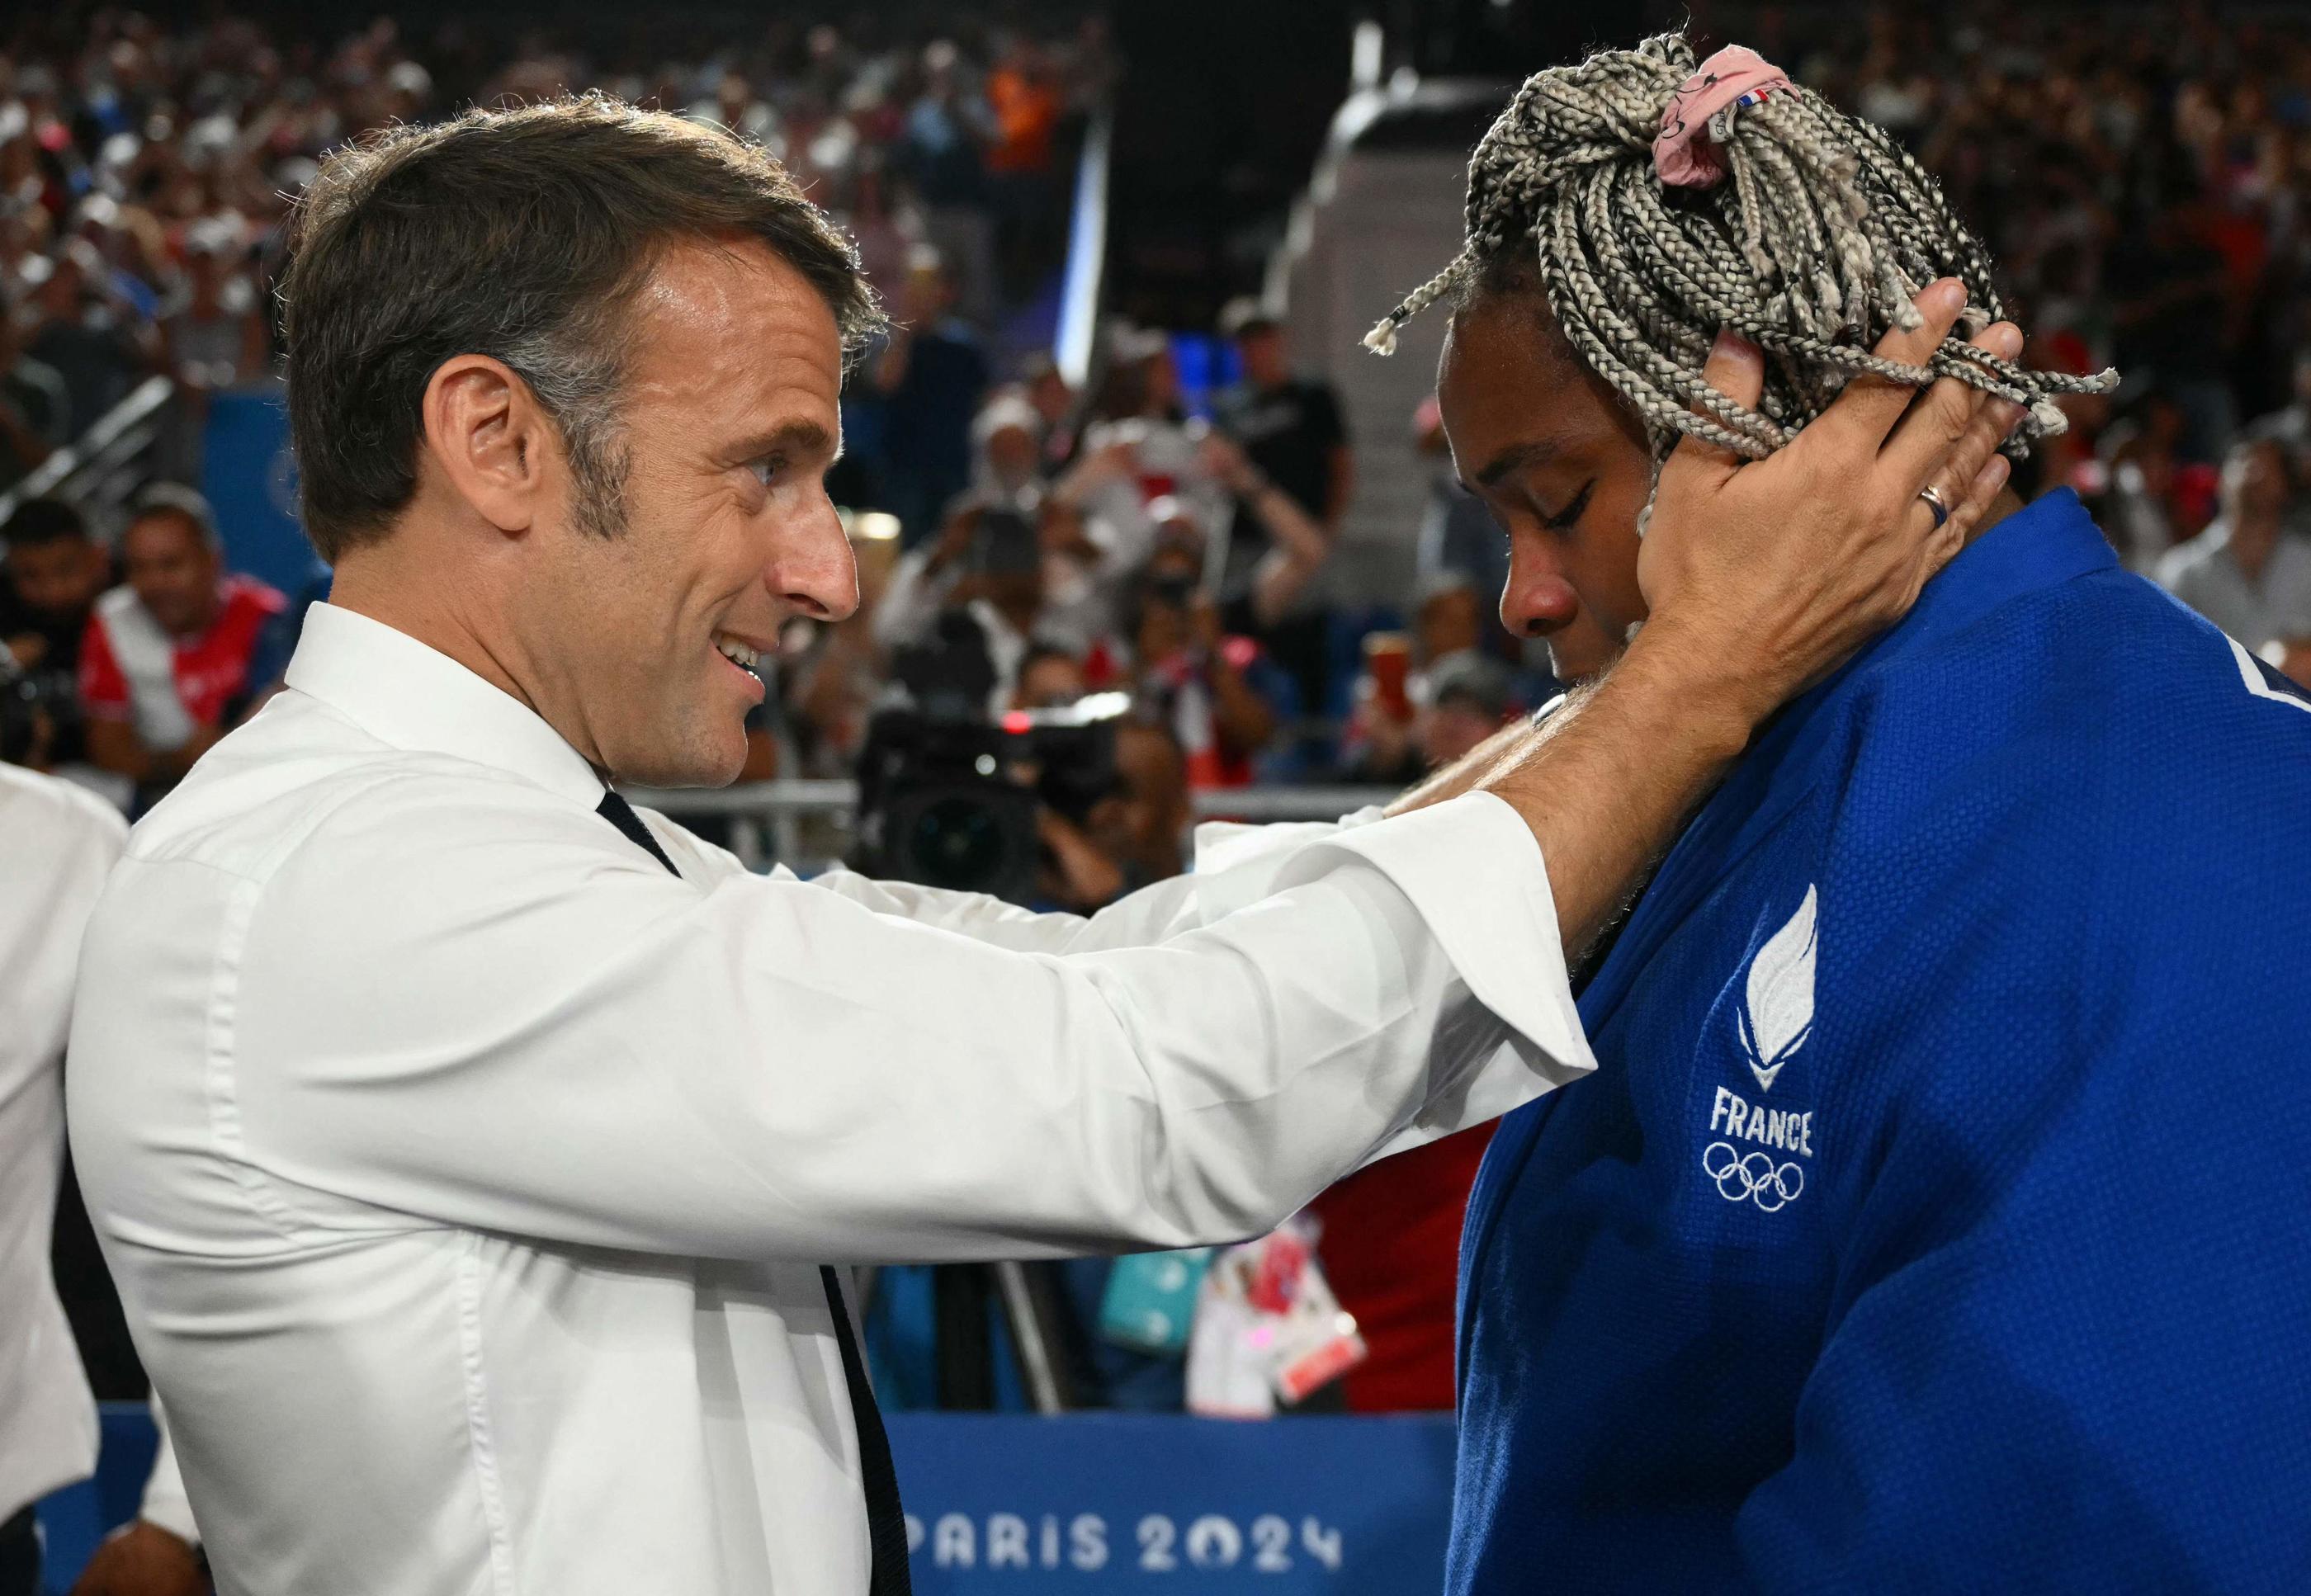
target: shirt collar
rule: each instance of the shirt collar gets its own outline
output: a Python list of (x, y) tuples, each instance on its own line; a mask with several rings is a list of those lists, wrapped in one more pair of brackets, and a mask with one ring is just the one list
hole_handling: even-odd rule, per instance
[(318, 601), (310, 606), (284, 678), (286, 688), (319, 700), (385, 742), (404, 750), (442, 754), (519, 775), (541, 787), (590, 807), (598, 802), (606, 787), (586, 761), (534, 711), (439, 650), (369, 616)]

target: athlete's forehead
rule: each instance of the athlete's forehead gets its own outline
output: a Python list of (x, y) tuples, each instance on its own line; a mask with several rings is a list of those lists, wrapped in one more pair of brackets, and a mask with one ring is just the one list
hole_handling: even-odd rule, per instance
[(1574, 355), (1548, 315), (1546, 301), (1538, 294), (1480, 294), (1452, 317), (1439, 362), (1438, 394), (1440, 411), (1460, 477), (1472, 492), (1485, 492), (1525, 473), (1542, 471), (1625, 441), (1643, 447), (1625, 406)]

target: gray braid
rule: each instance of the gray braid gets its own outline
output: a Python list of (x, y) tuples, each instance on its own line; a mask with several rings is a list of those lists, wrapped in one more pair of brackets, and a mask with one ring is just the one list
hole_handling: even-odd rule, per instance
[[(1531, 266), (1569, 346), (1635, 410), (1659, 453), (1689, 434), (1757, 459), (1784, 445), (1860, 373), (1916, 387), (1949, 376), (2026, 407), (2008, 451), (2020, 457), (2033, 440), (2065, 430), (2054, 395), (2109, 391), (2116, 372), (2084, 377), (2027, 371), (1964, 342), (2002, 315), (1986, 253), (1952, 214), (1933, 179), (1888, 135), (1800, 88), (1720, 111), (1707, 124), (1730, 179), (1710, 189), (1669, 189), (1654, 170), (1652, 145), (1671, 97), (1696, 68), (1685, 38), (1664, 33), (1629, 51), (1609, 51), (1529, 77), (1470, 157), (1463, 249), (1378, 323), (1365, 342), (1382, 354), (1393, 353), (1397, 328), (1442, 298), (1463, 303), (1495, 267)], [(1889, 328), (1918, 326), (1914, 294), (1941, 275), (1965, 282), (1970, 301), (1955, 332), (1923, 366), (1886, 361), (1870, 348)], [(1736, 330), (1766, 352), (1767, 382), (1757, 411), (1725, 399), (1703, 379), (1703, 366), (1718, 329)]]

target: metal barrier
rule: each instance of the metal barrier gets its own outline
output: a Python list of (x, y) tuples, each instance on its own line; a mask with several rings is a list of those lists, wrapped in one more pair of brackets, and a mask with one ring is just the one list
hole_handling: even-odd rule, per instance
[(8, 493), (0, 495), (0, 522), (4, 522), (22, 502), (66, 491), (87, 510), (100, 513), (115, 502), (125, 502), (142, 483), (136, 462), (158, 439), (158, 414), (176, 391), (171, 379), (157, 375), (146, 379), (70, 445), (54, 452)]
[[(711, 815), (769, 818), (783, 815), (827, 813), (847, 815), (856, 807), (857, 783), (846, 779), (784, 779), (719, 789), (675, 789), (626, 788), (629, 799), (676, 817)], [(1260, 787), (1197, 791), (1190, 796), (1197, 817), (1253, 821), (1331, 820), (1369, 806), (1385, 804), (1399, 795), (1395, 788), (1356, 786), (1311, 786), (1304, 787)]]
[[(625, 789), (630, 800), (682, 820), (709, 815), (734, 821), (731, 848), (751, 868), (776, 861), (806, 874), (840, 861), (859, 797), (854, 781), (789, 779), (711, 789)], [(1333, 820), (1369, 806), (1385, 804), (1397, 797), (1397, 789), (1356, 786), (1255, 787), (1191, 793), (1195, 817), (1255, 822)]]

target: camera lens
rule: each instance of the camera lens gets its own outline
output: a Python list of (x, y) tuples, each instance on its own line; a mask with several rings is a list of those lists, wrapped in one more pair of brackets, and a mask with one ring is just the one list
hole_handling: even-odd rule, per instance
[(1010, 843), (1007, 826), (986, 804), (951, 795), (929, 803), (915, 817), (904, 842), (904, 855), (912, 867), (907, 878), (934, 886), (961, 890), (984, 890), (1005, 876)]

